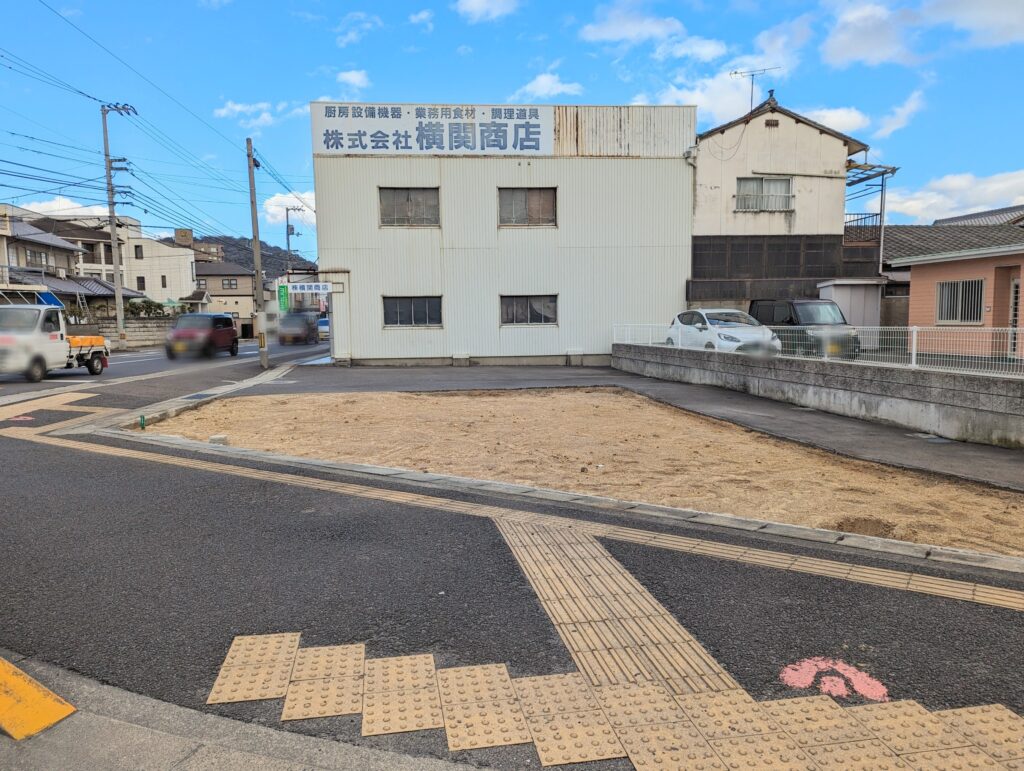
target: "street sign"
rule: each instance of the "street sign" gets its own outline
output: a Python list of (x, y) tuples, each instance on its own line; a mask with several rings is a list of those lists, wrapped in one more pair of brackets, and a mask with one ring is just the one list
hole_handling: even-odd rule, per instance
[(278, 288), (278, 297), (279, 309), (283, 312), (287, 312), (289, 308), (289, 292), (286, 285), (280, 285)]
[(299, 282), (297, 283), (290, 283), (281, 287), (287, 286), (288, 292), (292, 294), (327, 294), (332, 291), (332, 287), (331, 283), (325, 282)]

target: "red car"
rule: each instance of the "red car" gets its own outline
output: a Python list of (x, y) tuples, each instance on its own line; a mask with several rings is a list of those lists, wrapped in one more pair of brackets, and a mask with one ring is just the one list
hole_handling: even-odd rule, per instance
[(195, 354), (212, 357), (219, 351), (228, 351), (231, 356), (238, 356), (238, 334), (232, 317), (227, 314), (205, 313), (179, 315), (174, 327), (168, 333), (165, 348), (168, 359), (175, 359), (178, 355)]

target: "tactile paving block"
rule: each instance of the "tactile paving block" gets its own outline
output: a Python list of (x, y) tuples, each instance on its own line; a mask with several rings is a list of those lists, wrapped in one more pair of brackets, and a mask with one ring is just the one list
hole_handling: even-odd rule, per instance
[(727, 769), (708, 742), (688, 721), (673, 723), (627, 727), (616, 730), (618, 737), (629, 759), (638, 771), (678, 771), (683, 768), (689, 771), (715, 771)]
[(599, 710), (599, 704), (591, 688), (582, 675), (578, 673), (520, 678), (511, 680), (527, 717)]
[(625, 757), (626, 754), (607, 719), (599, 709), (592, 711), (528, 717), (527, 722), (543, 766)]
[(296, 653), (292, 674), (292, 681), (342, 677), (359, 677), (363, 675), (365, 648), (364, 644), (299, 648)]
[(335, 677), (326, 679), (294, 681), (289, 685), (281, 717), (282, 721), (334, 716), (358, 713), (362, 711), (363, 697), (363, 684), (362, 677)]
[(728, 691), (719, 693), (708, 693), (677, 697), (677, 701), (698, 730), (708, 739), (718, 739), (779, 732), (780, 727), (766, 715), (757, 703), (744, 691)]
[(365, 690), (363, 704), (362, 735), (366, 736), (397, 733), (444, 727), (442, 712), (436, 685), (404, 690), (395, 690), (371, 693)]
[(245, 666), (292, 660), (299, 645), (300, 633), (281, 633), (275, 634), (235, 636), (224, 661), (222, 666)]
[(976, 769), (1003, 769), (1004, 767), (981, 750), (975, 747), (963, 747), (950, 749), (908, 754), (903, 757), (911, 766), (919, 771), (972, 771)]
[(479, 701), (496, 701), (517, 698), (505, 664), (493, 664), (494, 665), (471, 666), (436, 670), (437, 680), (442, 705), (461, 704)]
[(877, 738), (899, 755), (966, 746), (970, 743), (961, 734), (949, 727), (939, 718), (925, 710), (920, 704), (910, 700), (851, 707), (847, 709)]
[(453, 751), (529, 743), (532, 738), (518, 700), (514, 698), (494, 701), (479, 701), (457, 704), (446, 704), (442, 708), (449, 749)]
[(856, 719), (829, 697), (822, 695), (759, 703), (762, 710), (772, 719), (802, 747), (816, 745), (868, 740), (873, 738), (872, 734)]
[(757, 735), (711, 740), (710, 744), (729, 768), (762, 769), (777, 771), (816, 770), (816, 764), (783, 732)]
[(617, 730), (624, 727), (683, 721), (689, 722), (678, 704), (668, 690), (656, 684), (645, 683), (602, 686), (594, 689), (600, 705), (613, 727)]
[(1024, 719), (1002, 705), (988, 705), (976, 707), (972, 707), (940, 711), (933, 714), (996, 760), (1024, 759)]
[(367, 694), (394, 690), (408, 690), (427, 686), (436, 687), (435, 668), (432, 653), (408, 656), (373, 659), (366, 659), (364, 665), (365, 678), (364, 689)]
[(280, 662), (239, 666), (222, 667), (207, 700), (207, 704), (227, 703), (281, 698), (285, 696), (288, 689), (292, 664), (290, 660)]
[(804, 752), (824, 771), (894, 771), (898, 769), (910, 769), (909, 765), (904, 762), (893, 752), (878, 740), (873, 740), (806, 747)]

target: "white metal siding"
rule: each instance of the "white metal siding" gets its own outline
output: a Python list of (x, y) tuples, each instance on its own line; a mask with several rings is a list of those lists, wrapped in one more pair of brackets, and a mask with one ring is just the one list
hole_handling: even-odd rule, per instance
[(695, 111), (694, 107), (650, 106), (555, 106), (555, 156), (680, 157), (695, 143)]

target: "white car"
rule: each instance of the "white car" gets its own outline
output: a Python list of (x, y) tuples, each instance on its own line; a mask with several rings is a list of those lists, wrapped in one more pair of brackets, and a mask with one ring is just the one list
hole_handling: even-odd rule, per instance
[(666, 344), (682, 348), (691, 348), (766, 355), (775, 355), (781, 352), (781, 342), (774, 332), (743, 311), (725, 308), (686, 311), (679, 313), (671, 322)]

